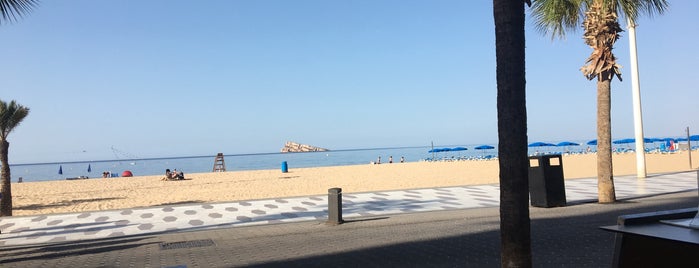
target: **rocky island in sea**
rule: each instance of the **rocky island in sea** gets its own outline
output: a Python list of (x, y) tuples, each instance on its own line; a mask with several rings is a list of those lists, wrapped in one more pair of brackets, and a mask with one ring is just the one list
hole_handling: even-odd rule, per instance
[(328, 149), (324, 148), (317, 147), (309, 145), (297, 143), (295, 142), (287, 141), (284, 146), (281, 150), (282, 153), (293, 152), (312, 152), (329, 151)]

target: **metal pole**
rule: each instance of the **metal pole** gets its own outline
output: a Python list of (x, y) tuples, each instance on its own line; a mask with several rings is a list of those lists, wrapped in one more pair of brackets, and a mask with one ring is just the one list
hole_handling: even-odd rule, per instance
[(636, 44), (635, 23), (629, 18), (627, 18), (629, 37), (630, 58), (633, 102), (635, 138), (637, 177), (640, 178), (645, 178), (646, 176), (645, 153), (643, 128), (639, 76)]
[(686, 130), (687, 135), (688, 149), (689, 167), (690, 171), (692, 168), (691, 149), (691, 145), (690, 136), (689, 127), (687, 127)]

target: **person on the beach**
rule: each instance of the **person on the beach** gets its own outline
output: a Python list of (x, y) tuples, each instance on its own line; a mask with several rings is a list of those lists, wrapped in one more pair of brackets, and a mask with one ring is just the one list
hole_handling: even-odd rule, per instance
[(177, 171), (177, 169), (175, 169), (172, 171), (169, 170), (171, 169), (166, 169), (165, 177), (161, 180), (184, 180), (184, 173), (181, 171)]
[(402, 156), (401, 155), (400, 162), (400, 163), (404, 163), (405, 161), (404, 157)]
[(175, 174), (171, 172), (170, 169), (166, 169), (165, 173), (165, 177), (160, 180), (169, 180), (173, 178), (173, 174)]
[(379, 156), (377, 160), (376, 164), (381, 164), (381, 157)]
[(389, 163), (390, 165), (393, 161), (392, 156), (389, 156)]
[(174, 173), (173, 178), (174, 179), (180, 180), (184, 180), (184, 175), (182, 171), (178, 171), (175, 169), (173, 173)]

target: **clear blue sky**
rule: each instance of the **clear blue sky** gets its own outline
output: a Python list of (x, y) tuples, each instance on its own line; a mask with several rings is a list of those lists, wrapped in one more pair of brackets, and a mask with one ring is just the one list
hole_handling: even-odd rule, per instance
[[(411, 0), (309, 1), (264, 0), (195, 2), (182, 0), (120, 1), (72, 0), (68, 1), (43, 1), (38, 9), (17, 23), (0, 26), (0, 49), (2, 53), (0, 99), (17, 101), (31, 109), (29, 116), (10, 136), (10, 163), (114, 159), (111, 146), (136, 157), (151, 157), (276, 152), (289, 140), (334, 149), (429, 145), (431, 141), (439, 145), (497, 143), (494, 29), (491, 1), (415, 1)], [(686, 126), (699, 133), (698, 76), (696, 72), (699, 25), (696, 21), (699, 1), (671, 1), (670, 10), (663, 16), (639, 19), (637, 29), (645, 134), (650, 137), (681, 136)], [(527, 17), (527, 96), (529, 141), (589, 140), (596, 137), (596, 84), (583, 78), (579, 70), (591, 51), (582, 41), (580, 31), (569, 33), (566, 40), (554, 40), (534, 30)], [(633, 137), (633, 127), (628, 40), (625, 32), (615, 48), (625, 80), (612, 83), (613, 138)]]

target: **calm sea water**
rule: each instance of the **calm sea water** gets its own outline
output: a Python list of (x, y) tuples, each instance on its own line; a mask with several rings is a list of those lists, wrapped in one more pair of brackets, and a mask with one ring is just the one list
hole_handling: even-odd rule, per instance
[[(466, 145), (467, 151), (442, 152), (434, 154), (428, 152), (432, 147), (417, 147), (395, 148), (348, 150), (321, 152), (249, 154), (241, 155), (224, 155), (226, 171), (280, 169), (282, 162), (286, 161), (289, 169), (297, 168), (367, 164), (381, 157), (381, 164), (387, 164), (391, 155), (394, 163), (398, 163), (401, 157), (404, 157), (406, 162), (415, 162), (434, 157), (439, 158), (457, 158), (480, 157), (487, 155), (496, 155), (496, 150), (474, 150), (475, 145)], [(114, 174), (120, 174), (124, 171), (129, 170), (136, 176), (143, 176), (164, 174), (165, 169), (176, 169), (188, 173), (212, 172), (215, 156), (206, 156), (166, 158), (96, 161), (91, 161), (59, 163), (25, 164), (10, 165), (12, 182), (16, 182), (20, 176), (24, 182), (59, 180), (84, 176), (91, 178), (101, 178), (103, 172), (110, 172)], [(60, 168), (63, 174), (58, 174)], [(448, 147), (460, 147), (458, 145)], [(533, 153), (532, 148), (529, 153)]]

